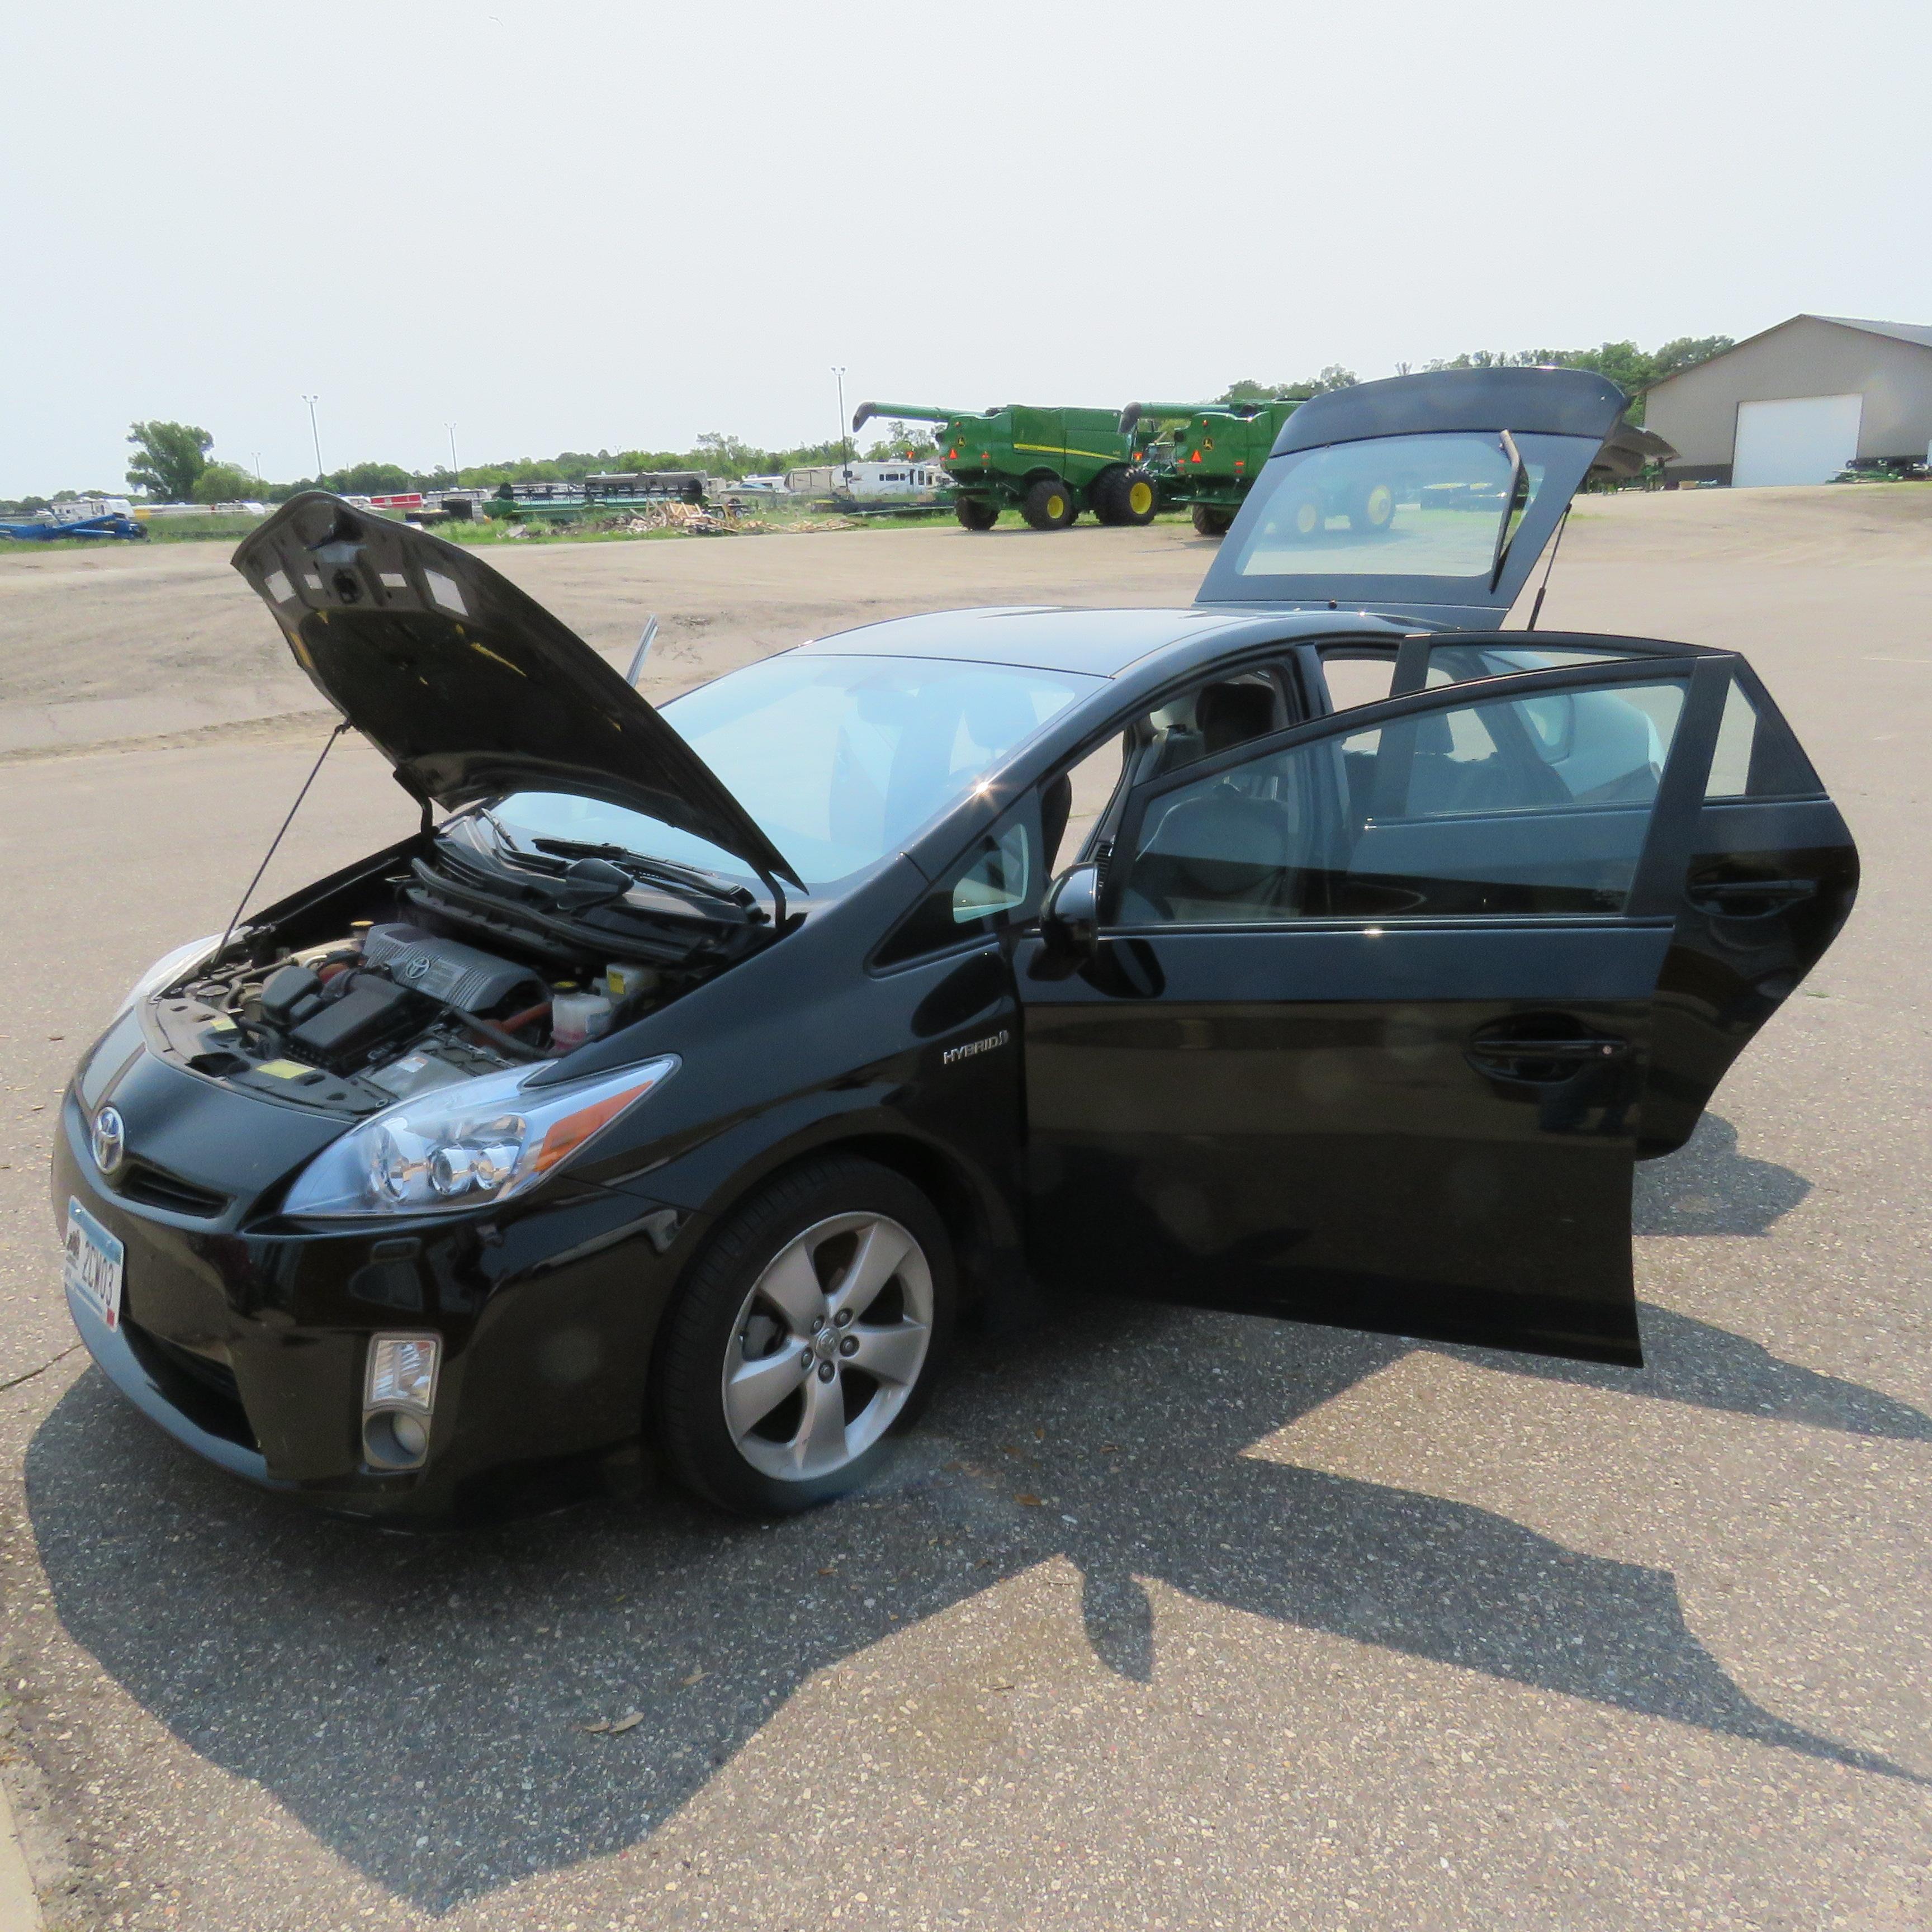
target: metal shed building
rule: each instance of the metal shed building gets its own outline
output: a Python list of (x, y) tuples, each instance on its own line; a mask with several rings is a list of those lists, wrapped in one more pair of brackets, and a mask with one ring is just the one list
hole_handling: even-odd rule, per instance
[(1646, 426), (1664, 437), (1681, 454), (1666, 466), (1666, 481), (1712, 481), (1742, 486), (1827, 482), (1854, 459), (1925, 463), (1932, 435), (1932, 326), (1801, 314), (1654, 386), (1646, 392)]

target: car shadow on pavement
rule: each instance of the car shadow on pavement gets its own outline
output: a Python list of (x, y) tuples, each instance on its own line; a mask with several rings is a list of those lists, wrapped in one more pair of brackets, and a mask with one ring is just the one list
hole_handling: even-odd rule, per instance
[(1706, 1114), (1686, 1146), (1666, 1158), (1638, 1165), (1632, 1210), (1634, 1229), (1639, 1236), (1761, 1236), (1777, 1222), (1811, 1192), (1810, 1182), (1789, 1168), (1744, 1156), (1739, 1151), (1736, 1127), (1721, 1117)]
[[(1579, 1552), (1484, 1508), (1244, 1455), (1246, 1448), (1408, 1352), (1402, 1341), (1207, 1313), (1088, 1304), (969, 1341), (928, 1419), (872, 1492), (773, 1527), (721, 1520), (670, 1492), (459, 1537), (404, 1538), (316, 1518), (233, 1484), (168, 1445), (92, 1372), (76, 1382), (35, 1434), (25, 1472), (34, 1533), (63, 1625), (115, 1680), (197, 1754), (261, 1786), (334, 1852), (419, 1909), (446, 1911), (526, 1874), (622, 1852), (694, 1796), (808, 1678), (1056, 1557), (1081, 1572), (1085, 1634), (1098, 1660), (1131, 1679), (1159, 1678), (1158, 1636), (1147, 1582), (1246, 1613), (1869, 1772), (1928, 1782), (1876, 1753), (1831, 1740), (1754, 1702), (1689, 1630), (1670, 1572)], [(1768, 1357), (1700, 1324), (1652, 1320), (1656, 1376), (1682, 1400), (1754, 1412)], [(1905, 1433), (1898, 1406), (1857, 1390), (1832, 1409)], [(639, 1722), (617, 1736), (580, 1728), (634, 1712)], [(987, 1690), (962, 1660), (958, 1696)], [(928, 1647), (921, 1670), (950, 1667)]]

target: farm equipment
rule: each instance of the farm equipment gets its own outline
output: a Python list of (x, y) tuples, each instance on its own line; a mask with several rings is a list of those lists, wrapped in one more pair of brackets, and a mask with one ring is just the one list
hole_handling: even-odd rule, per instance
[(65, 520), (0, 521), (0, 538), (29, 542), (54, 542), (73, 538), (143, 540), (149, 535), (145, 524), (128, 514), (112, 512), (91, 518)]
[(954, 481), (956, 516), (969, 531), (990, 530), (1006, 507), (1016, 507), (1030, 527), (1042, 531), (1066, 528), (1088, 509), (1103, 524), (1131, 525), (1149, 524), (1160, 506), (1158, 488), (1138, 437), (1120, 429), (1114, 412), (1099, 410), (1011, 405), (980, 412), (866, 401), (854, 412), (854, 432), (877, 416), (940, 424), (938, 460)]
[(1117, 428), (1125, 436), (1143, 436), (1143, 425), (1173, 422), (1172, 454), (1162, 446), (1155, 460), (1159, 491), (1163, 503), (1191, 508), (1193, 526), (1200, 535), (1219, 537), (1229, 528), (1253, 480), (1259, 475), (1282, 425), (1299, 404), (1298, 399), (1265, 402), (1183, 405), (1132, 404), (1120, 414)]

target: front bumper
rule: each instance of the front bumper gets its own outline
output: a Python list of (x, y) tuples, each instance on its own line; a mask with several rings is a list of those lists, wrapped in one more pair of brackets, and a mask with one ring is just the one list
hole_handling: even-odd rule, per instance
[[(122, 1327), (112, 1331), (90, 1306), (69, 1294), (73, 1321), (95, 1362), (122, 1394), (178, 1442), (231, 1474), (342, 1513), (373, 1517), (456, 1520), (492, 1514), (555, 1475), (575, 1492), (611, 1452), (635, 1442), (642, 1424), (649, 1352), (659, 1313), (698, 1233), (698, 1217), (624, 1193), (566, 1180), (505, 1210), (386, 1222), (248, 1226), (245, 1213), (208, 1221), (128, 1200), (106, 1182), (87, 1147), (88, 1118), (72, 1090), (64, 1100), (50, 1180), (58, 1227), (75, 1199), (124, 1244)], [(442, 1337), (443, 1358), (427, 1459), (421, 1468), (400, 1472), (370, 1466), (362, 1449), (362, 1395), (370, 1336), (381, 1331), (434, 1332)]]

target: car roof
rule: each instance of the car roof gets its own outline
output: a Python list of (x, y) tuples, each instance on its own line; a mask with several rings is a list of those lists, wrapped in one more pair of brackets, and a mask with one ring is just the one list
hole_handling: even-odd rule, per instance
[[(870, 655), (958, 660), (1113, 677), (1152, 655), (1252, 623), (1256, 613), (1228, 606), (1219, 608), (1082, 608), (1059, 607), (993, 607), (936, 612), (889, 620), (824, 637), (799, 647), (805, 654)], [(1299, 628), (1322, 628), (1312, 613), (1304, 626), (1294, 622), (1295, 614), (1277, 613), (1274, 624), (1285, 634)], [(1335, 617), (1324, 613), (1328, 628), (1335, 628)]]

